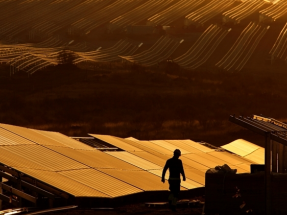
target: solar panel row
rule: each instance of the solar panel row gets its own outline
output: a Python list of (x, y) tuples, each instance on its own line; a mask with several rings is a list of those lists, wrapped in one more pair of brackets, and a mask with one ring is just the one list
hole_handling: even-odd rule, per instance
[(241, 156), (250, 161), (250, 163), (263, 164), (264, 164), (264, 159), (265, 149), (259, 146), (249, 142), (242, 139), (239, 139), (223, 146), (220, 146), (223, 148), (240, 156)]
[[(238, 169), (238, 172), (249, 172), (249, 166), (253, 161), (232, 154), (227, 152), (220, 152), (190, 140), (180, 140), (142, 141), (132, 138), (124, 139), (107, 135), (100, 135), (90, 134), (96, 138), (120, 149), (123, 151), (112, 151), (102, 152), (82, 143), (57, 132), (42, 131), (4, 124), (0, 124), (0, 163), (21, 172), (30, 177), (40, 181), (54, 188), (76, 197), (91, 197), (110, 198), (148, 191), (168, 190), (168, 183), (163, 184), (160, 179), (166, 160), (172, 156), (174, 149), (178, 148), (183, 152), (181, 158), (184, 165), (187, 180), (180, 185), (182, 190), (204, 187), (205, 181), (205, 173), (207, 169), (227, 163), (232, 168)], [(254, 158), (258, 159), (257, 150), (254, 150)]]
[[(144, 159), (160, 166), (163, 168), (166, 160), (172, 156), (174, 150), (178, 148), (185, 153), (180, 157), (183, 162), (185, 170), (187, 177), (194, 182), (201, 184), (201, 186), (205, 184), (205, 173), (207, 169), (212, 168), (218, 165), (228, 164), (232, 168), (237, 169), (237, 173), (243, 173), (250, 172), (250, 165), (252, 161), (243, 158), (226, 152), (219, 152), (203, 145), (190, 140), (181, 140), (141, 141), (134, 139), (129, 138), (125, 139), (110, 136), (104, 140), (109, 141), (110, 145), (111, 144), (126, 151)], [(119, 157), (123, 160), (130, 163), (136, 163), (135, 159), (132, 159), (131, 156), (122, 156), (120, 152), (110, 152), (110, 154)], [(127, 147), (126, 144), (132, 145), (138, 149), (135, 151), (130, 150), (130, 147)], [(146, 169), (144, 162), (139, 162), (143, 165), (138, 167), (143, 168), (141, 169)], [(96, 138), (102, 138), (102, 135), (96, 135), (90, 134)], [(139, 149), (144, 150), (147, 154), (143, 152), (136, 152), (140, 150)]]

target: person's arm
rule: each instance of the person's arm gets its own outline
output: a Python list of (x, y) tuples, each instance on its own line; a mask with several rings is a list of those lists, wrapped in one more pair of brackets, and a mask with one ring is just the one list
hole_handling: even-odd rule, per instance
[(165, 165), (162, 173), (162, 178), (161, 180), (164, 184), (165, 182), (165, 176), (166, 172), (169, 167), (168, 160)]
[(182, 162), (183, 161), (179, 161), (181, 162), (181, 172), (183, 179), (183, 181), (186, 181), (186, 179), (183, 167)]

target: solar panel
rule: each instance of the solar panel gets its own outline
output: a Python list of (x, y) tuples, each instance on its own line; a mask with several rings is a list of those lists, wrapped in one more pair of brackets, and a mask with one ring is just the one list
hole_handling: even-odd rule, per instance
[[(97, 151), (89, 151), (81, 150), (80, 152), (83, 154), (87, 155), (88, 157), (92, 157), (99, 163), (97, 168), (105, 168), (106, 165), (111, 166), (116, 169), (131, 170), (141, 170), (141, 169), (132, 164), (126, 162), (115, 157), (110, 155), (103, 152)], [(104, 159), (105, 162), (101, 163)], [(102, 164), (104, 165), (101, 165)]]
[(199, 162), (201, 161), (198, 161), (192, 160), (186, 157), (182, 156), (179, 158), (182, 160), (184, 168), (189, 168), (191, 167), (195, 169), (199, 170), (203, 172), (206, 172), (210, 167), (204, 165)]
[(94, 138), (95, 139), (91, 139), (79, 138), (79, 141), (92, 147), (93, 148), (100, 148), (102, 149), (107, 148), (107, 149), (111, 148), (115, 148), (114, 146), (105, 142)]
[(19, 168), (17, 167), (34, 169), (43, 170), (51, 170), (51, 169), (36, 162), (32, 160), (27, 159), (26, 157), (22, 156), (19, 155), (9, 151), (6, 147), (0, 147), (0, 155), (1, 153), (0, 159), (0, 163), (1, 163), (12, 168)]
[(193, 141), (191, 140), (182, 140), (180, 141), (190, 146), (199, 150), (203, 152), (210, 152), (215, 150), (213, 149), (212, 149), (201, 144)]
[(221, 146), (221, 147), (225, 149), (241, 156), (245, 156), (262, 147), (260, 147), (254, 144), (242, 139), (238, 139), (228, 144)]
[(36, 145), (20, 145), (16, 146), (5, 146), (5, 149), (11, 152), (27, 159), (35, 162), (46, 167), (56, 171), (60, 171), (74, 169), (78, 169), (87, 168), (87, 166), (82, 164), (77, 161), (73, 160), (42, 146)]
[(230, 165), (228, 166), (232, 169), (236, 169), (238, 171), (236, 172), (237, 174), (242, 173), (246, 173), (251, 172), (249, 171), (251, 170), (247, 171), (238, 165), (232, 166), (234, 165)]
[(145, 171), (132, 171), (118, 170), (102, 169), (99, 171), (101, 171), (109, 175), (118, 179), (134, 186), (145, 191), (152, 191), (169, 190), (169, 187), (167, 183), (163, 184), (161, 181), (161, 178), (150, 173)]
[(250, 160), (255, 163), (259, 164), (263, 164), (265, 163), (264, 158), (265, 160), (265, 150), (264, 148), (260, 148), (258, 149), (246, 156), (245, 157), (245, 158)]
[(169, 156), (173, 154), (171, 151), (167, 150), (166, 149), (156, 145), (148, 141), (133, 141), (125, 139), (120, 139), (123, 141), (144, 151), (149, 153), (160, 157), (164, 159), (167, 157), (165, 156)]
[(186, 177), (202, 185), (206, 184), (205, 183), (205, 173), (200, 171), (196, 169), (190, 168), (186, 168), (184, 169)]
[(56, 132), (43, 131), (37, 130), (32, 130), (39, 133), (45, 136), (62, 144), (63, 144), (63, 146), (77, 149), (88, 150), (93, 150), (93, 147), (91, 147), (87, 145), (73, 139), (60, 133)]
[[(221, 159), (220, 157), (216, 156), (212, 156), (212, 155), (208, 153), (204, 153), (203, 152), (195, 154), (195, 156), (197, 155), (201, 157), (201, 161), (202, 160), (204, 159), (209, 160), (213, 162), (218, 164), (216, 165), (223, 165), (227, 162), (226, 161)], [(191, 155), (190, 157), (192, 157)]]
[[(181, 187), (185, 187), (184, 188), (188, 189), (192, 189), (196, 188), (203, 187), (203, 185), (196, 182), (187, 178), (186, 177), (186, 181), (181, 181)], [(149, 172), (158, 176), (158, 177), (162, 177), (162, 169), (158, 170), (149, 170)], [(169, 172), (167, 170), (166, 174), (165, 179), (168, 180), (169, 176)], [(180, 189), (183, 190), (182, 188)], [(169, 182), (165, 182), (167, 183)]]
[(173, 153), (176, 150), (174, 149), (179, 149), (181, 152), (181, 154), (189, 154), (190, 152), (178, 146), (176, 146), (166, 141), (160, 140), (152, 140), (154, 141), (149, 141), (160, 146), (167, 149)]
[(15, 126), (4, 124), (0, 124), (0, 127), (12, 132), (26, 139), (38, 144), (43, 145), (49, 145), (62, 146), (66, 146), (56, 141), (47, 137), (36, 132), (31, 129), (26, 128), (22, 127)]
[(2, 128), (0, 128), (0, 144), (1, 146), (8, 145), (34, 145), (37, 144), (24, 138), (16, 134)]
[(119, 148), (126, 151), (142, 151), (142, 150), (126, 143), (127, 142), (122, 141), (119, 139), (115, 137), (107, 135), (103, 135), (89, 134), (94, 137), (110, 144), (117, 147), (118, 148)]
[(84, 184), (84, 185), (88, 186), (105, 194), (111, 197), (115, 197), (127, 195), (136, 193), (143, 192), (142, 190), (126, 183), (110, 176), (96, 170), (92, 169), (82, 169), (80, 170), (62, 171), (60, 174)]
[(225, 161), (226, 164), (235, 165), (246, 163), (244, 164), (249, 165), (253, 163), (243, 157), (241, 157), (237, 155), (231, 154), (227, 152), (221, 152), (215, 151), (213, 152), (208, 153), (208, 154), (218, 158), (224, 161)]
[(165, 156), (167, 157), (164, 159), (155, 155), (142, 151), (144, 152), (130, 152), (130, 153), (143, 159), (155, 164), (159, 166), (164, 167), (164, 166), (166, 162), (166, 160), (170, 158), (169, 156)]
[(129, 137), (124, 139), (134, 141), (139, 141), (139, 140), (133, 137)]
[(218, 165), (222, 165), (221, 163), (215, 162), (211, 160), (204, 158), (203, 159), (200, 155), (196, 154), (189, 154), (181, 156), (184, 157), (199, 163), (210, 168), (213, 168)]
[(110, 162), (102, 156), (103, 152), (95, 151), (95, 153), (88, 153), (90, 154), (85, 153), (84, 154), (82, 150), (75, 150), (70, 148), (66, 148), (53, 146), (48, 146), (46, 147), (67, 157), (79, 162), (89, 167), (96, 168), (115, 168), (115, 167), (112, 162)]
[(240, 168), (244, 170), (244, 173), (250, 173), (251, 169), (250, 170), (250, 165), (243, 163), (245, 164), (241, 164), (235, 165), (235, 166)]
[(110, 197), (110, 196), (90, 187), (90, 186), (84, 184), (75, 180), (65, 176), (56, 172), (37, 170), (25, 168), (18, 168), (16, 169), (20, 171), (23, 173), (39, 180), (51, 186), (61, 190), (76, 197), (98, 197), (105, 198)]
[[(75, 140), (57, 132), (42, 131), (4, 124), (0, 124), (0, 163), (11, 168), (21, 172), (46, 184), (76, 197), (92, 197), (111, 198), (128, 195), (145, 191), (164, 191), (168, 190), (168, 183), (163, 184), (161, 181), (162, 170), (167, 160), (173, 156), (173, 151), (178, 148), (182, 153), (181, 159), (183, 163), (187, 180), (181, 182), (182, 190), (198, 188), (204, 186), (205, 182), (205, 173), (207, 169), (212, 168), (218, 165), (228, 164), (231, 168), (236, 169), (238, 173), (250, 172), (250, 163), (264, 163), (264, 149), (251, 143), (244, 143), (241, 152), (252, 152), (244, 157), (237, 156), (227, 152), (220, 152), (190, 140), (166, 140), (142, 141), (132, 138), (124, 139), (107, 135), (92, 135), (95, 139), (87, 139), (82, 142)], [(94, 147), (107, 148), (117, 148), (123, 151), (99, 151)], [(240, 146), (239, 142), (229, 144), (236, 149)], [(165, 177), (168, 178), (168, 171)]]
[(137, 141), (133, 143), (136, 143), (134, 144), (142, 145), (148, 148), (153, 151), (155, 151), (155, 153), (158, 153), (166, 155), (173, 155), (173, 151), (167, 149), (151, 142), (149, 141)]
[(184, 149), (190, 153), (197, 153), (202, 152), (202, 151), (195, 148), (187, 144), (180, 140), (164, 140), (167, 142), (177, 147), (183, 148)]
[(143, 159), (132, 154), (127, 152), (104, 152), (106, 153), (113, 156), (126, 162), (134, 165), (144, 170), (159, 169), (161, 169), (161, 167), (155, 164)]
[(228, 144), (221, 147), (224, 148), (224, 149), (236, 154), (241, 156), (245, 156), (249, 154), (249, 152), (241, 149), (235, 146)]

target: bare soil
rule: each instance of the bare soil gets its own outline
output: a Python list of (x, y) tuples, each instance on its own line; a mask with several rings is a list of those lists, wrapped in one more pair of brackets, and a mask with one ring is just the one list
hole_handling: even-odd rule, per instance
[(141, 204), (137, 205), (130, 205), (117, 208), (109, 210), (108, 209), (104, 210), (86, 210), (88, 209), (83, 210), (75, 209), (77, 210), (66, 211), (62, 211), (50, 213), (46, 213), (46, 215), (63, 215), (61, 214), (70, 215), (95, 215), (93, 214), (102, 215), (154, 215), (166, 215), (170, 214), (185, 215), (201, 215), (202, 213), (202, 208), (177, 208), (177, 211), (175, 212), (172, 211), (167, 208), (149, 208), (145, 206), (143, 205), (145, 204)]

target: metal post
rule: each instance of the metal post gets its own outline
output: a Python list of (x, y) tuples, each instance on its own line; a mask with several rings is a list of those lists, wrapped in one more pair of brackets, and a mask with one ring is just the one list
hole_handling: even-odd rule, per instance
[(265, 213), (266, 215), (270, 215), (270, 180), (271, 180), (270, 175), (270, 132), (267, 132), (265, 135)]
[(49, 208), (53, 208), (54, 203), (54, 199), (51, 199), (50, 197), (49, 202)]
[(276, 142), (271, 140), (272, 146), (272, 172), (277, 172), (277, 144)]
[(284, 163), (284, 173), (286, 173), (287, 171), (287, 146), (284, 146), (284, 153), (283, 157)]
[[(18, 173), (17, 183), (17, 187), (21, 192), (22, 188), (21, 177), (20, 173)], [(19, 207), (22, 207), (22, 197), (19, 197)]]
[[(1, 184), (0, 186), (0, 194), (2, 194), (3, 193), (2, 186)], [(2, 210), (2, 200), (0, 200), (0, 210)], [(2, 185), (2, 179), (3, 179), (0, 175), (0, 181)]]
[(278, 157), (278, 171), (279, 173), (283, 173), (284, 172), (284, 168), (283, 164), (284, 166), (283, 160), (284, 150), (284, 146), (283, 144), (279, 144)]

